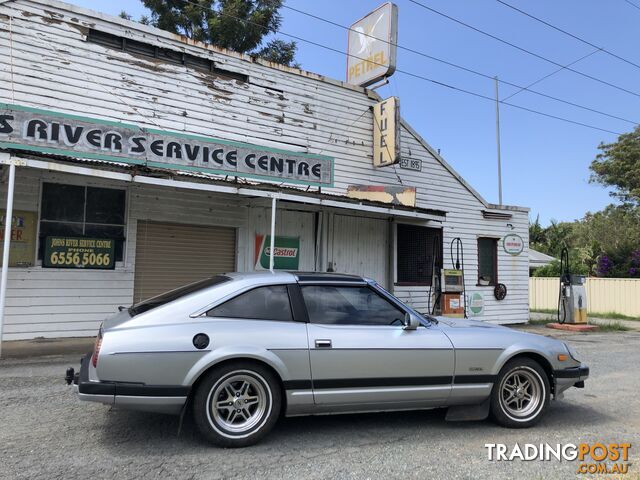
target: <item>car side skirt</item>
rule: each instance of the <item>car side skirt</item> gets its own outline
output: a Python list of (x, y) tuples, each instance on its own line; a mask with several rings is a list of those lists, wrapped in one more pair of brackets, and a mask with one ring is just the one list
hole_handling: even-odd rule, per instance
[[(303, 380), (284, 382), (287, 403), (286, 416), (384, 411), (438, 408), (455, 405), (471, 405), (481, 403), (490, 396), (495, 378), (489, 375), (471, 375), (462, 377), (436, 377), (407, 380), (374, 378), (366, 379), (342, 379), (338, 381), (324, 380), (311, 382)], [(384, 401), (368, 403), (359, 402), (368, 393)], [(320, 399), (324, 394), (332, 398), (340, 397), (340, 402), (325, 403)]]

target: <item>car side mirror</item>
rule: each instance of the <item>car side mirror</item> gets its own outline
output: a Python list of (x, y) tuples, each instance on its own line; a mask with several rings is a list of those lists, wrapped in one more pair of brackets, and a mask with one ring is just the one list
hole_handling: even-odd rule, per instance
[(420, 326), (420, 322), (417, 317), (406, 311), (404, 321), (404, 325), (403, 329), (406, 330), (415, 330)]

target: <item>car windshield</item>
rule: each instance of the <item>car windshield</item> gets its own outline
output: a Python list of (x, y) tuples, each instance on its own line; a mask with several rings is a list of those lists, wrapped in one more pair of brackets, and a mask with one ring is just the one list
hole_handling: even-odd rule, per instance
[(218, 275), (213, 277), (207, 278), (178, 288), (145, 300), (130, 307), (128, 311), (132, 317), (139, 314), (176, 300), (182, 297), (206, 288), (226, 282), (231, 280), (228, 276)]

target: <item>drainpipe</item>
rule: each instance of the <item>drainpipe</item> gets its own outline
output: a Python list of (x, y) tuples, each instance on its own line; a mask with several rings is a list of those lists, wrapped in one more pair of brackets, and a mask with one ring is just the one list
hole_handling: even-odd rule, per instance
[(276, 206), (277, 198), (275, 194), (272, 196), (271, 217), (271, 223), (270, 246), (270, 258), (269, 265), (270, 265), (269, 269), (273, 274), (274, 266), (275, 234), (276, 212)]
[(3, 248), (2, 267), (0, 281), (0, 358), (2, 355), (2, 337), (6, 296), (10, 247), (11, 231), (12, 227), (13, 205), (15, 178), (15, 163), (10, 160), (9, 167), (9, 174), (7, 195), (6, 212), (4, 222), (4, 233)]

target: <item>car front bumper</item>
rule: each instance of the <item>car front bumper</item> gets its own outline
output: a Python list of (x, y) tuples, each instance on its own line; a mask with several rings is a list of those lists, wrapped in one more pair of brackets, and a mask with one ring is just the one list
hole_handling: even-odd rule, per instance
[(570, 387), (574, 386), (578, 388), (584, 388), (584, 381), (588, 378), (590, 371), (588, 366), (581, 364), (578, 366), (564, 369), (554, 370), (553, 375), (555, 386), (554, 392), (557, 399), (558, 397)]
[(92, 353), (88, 353), (81, 360), (80, 372), (73, 375), (72, 386), (79, 399), (83, 401), (97, 402), (127, 409), (164, 413), (179, 414), (187, 400), (190, 388), (182, 386), (147, 385), (140, 383), (107, 382), (91, 380), (89, 373)]

